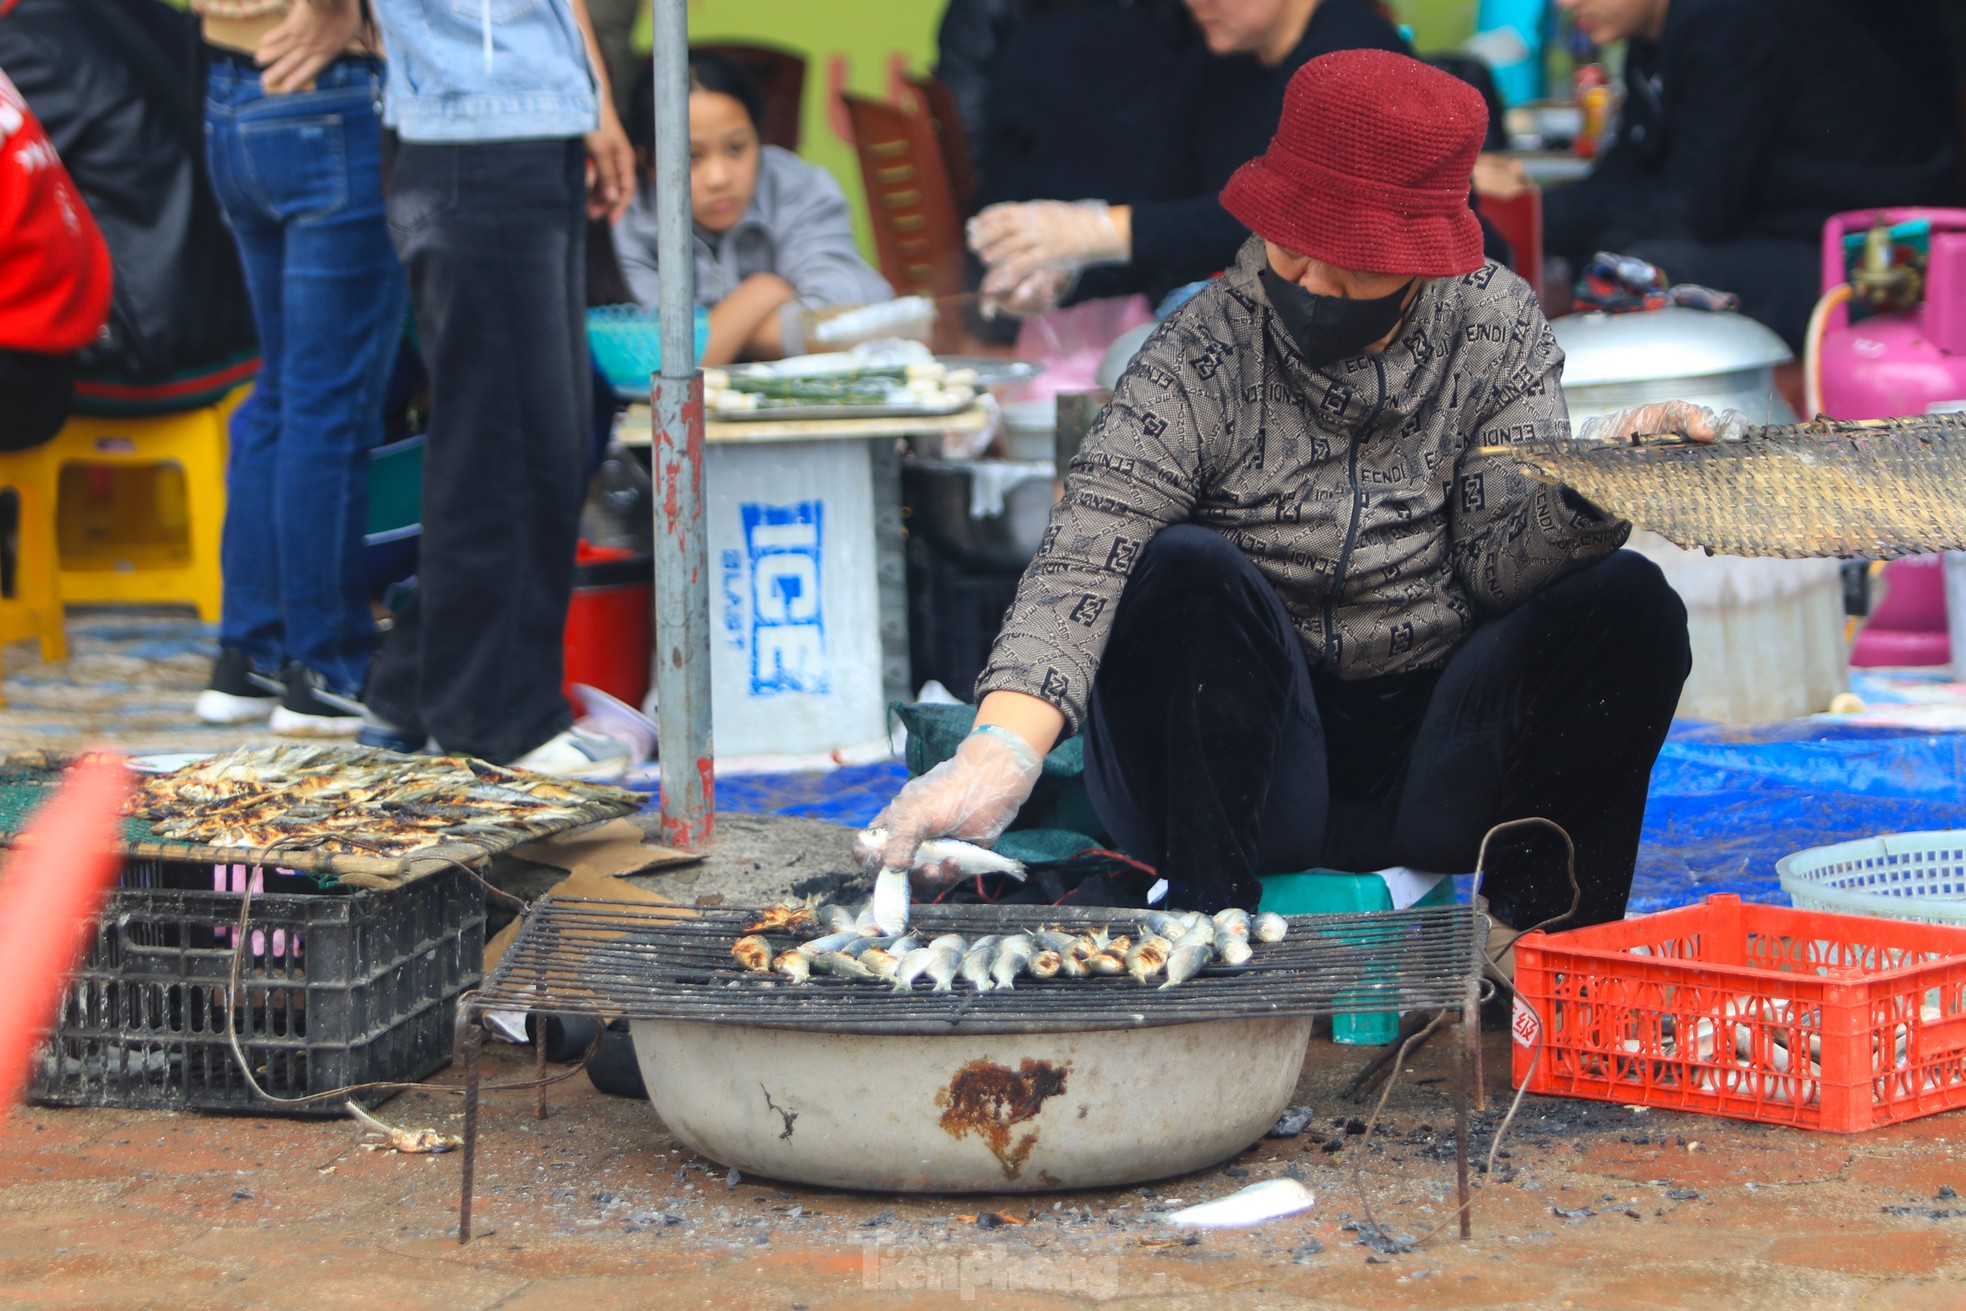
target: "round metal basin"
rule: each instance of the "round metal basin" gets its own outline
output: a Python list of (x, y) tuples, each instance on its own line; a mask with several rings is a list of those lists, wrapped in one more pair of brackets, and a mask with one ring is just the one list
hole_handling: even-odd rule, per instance
[(1152, 1180), (1212, 1166), (1238, 1153), (1270, 1128), (1289, 1101), (1313, 1027), (1309, 1017), (1264, 1017), (1144, 1028), (1054, 1033), (871, 1035), (677, 1021), (634, 1021), (633, 1041), (653, 1107), (673, 1136), (699, 1154), (742, 1171), (805, 1184), (895, 1192), (1017, 1192), (1112, 1186)]

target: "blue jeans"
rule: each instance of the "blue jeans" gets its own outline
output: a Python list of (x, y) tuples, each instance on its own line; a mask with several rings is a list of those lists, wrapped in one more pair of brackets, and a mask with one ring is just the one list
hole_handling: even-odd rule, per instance
[(238, 242), (263, 353), (257, 389), (232, 417), (227, 516), (221, 547), (224, 588), (220, 643), (243, 650), (256, 666), (273, 670), (291, 660), (320, 672), (331, 690), (352, 695), (361, 691), (373, 652), (374, 628), (363, 570), (363, 539), (367, 514), (367, 452), (382, 438), (382, 395), (405, 319), (406, 285), (385, 224), (381, 182), (380, 63), (344, 57), (320, 72), (314, 91), (267, 97), (250, 65), (220, 57), (210, 67), (205, 131), (214, 190)]

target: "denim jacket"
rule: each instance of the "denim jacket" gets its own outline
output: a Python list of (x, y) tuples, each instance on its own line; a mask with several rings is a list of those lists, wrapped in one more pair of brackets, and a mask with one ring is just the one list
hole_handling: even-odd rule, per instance
[(384, 120), (408, 142), (464, 142), (578, 137), (598, 126), (598, 98), (581, 35), (567, 0), (375, 0), (374, 8), (389, 56)]

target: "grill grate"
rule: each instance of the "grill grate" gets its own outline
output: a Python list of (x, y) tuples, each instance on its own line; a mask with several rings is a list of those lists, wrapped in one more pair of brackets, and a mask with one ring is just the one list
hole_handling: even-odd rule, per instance
[[(1281, 944), (1252, 943), (1253, 959), (1239, 971), (1213, 965), (1179, 987), (1164, 990), (1121, 978), (1019, 978), (1013, 990), (933, 992), (923, 982), (905, 994), (882, 984), (815, 976), (804, 985), (744, 971), (729, 954), (731, 943), (756, 919), (756, 909), (737, 907), (652, 913), (648, 904), (547, 897), (536, 903), (519, 935), (472, 1004), (479, 1011), (508, 1009), (816, 1029), (852, 1033), (1019, 1032), (1130, 1028), (1266, 1015), (1323, 1015), (1459, 1008), (1479, 962), (1474, 909), (1462, 906), (1290, 918), (1290, 932)], [(1138, 937), (1137, 912), (1109, 907), (916, 906), (911, 927), (921, 935), (1002, 933), (1054, 924), (1070, 930), (1103, 926)], [(776, 951), (794, 944), (793, 935), (766, 934)]]

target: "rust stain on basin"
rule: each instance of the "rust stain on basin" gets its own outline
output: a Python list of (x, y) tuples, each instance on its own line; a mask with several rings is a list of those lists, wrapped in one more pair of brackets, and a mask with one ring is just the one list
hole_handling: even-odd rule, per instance
[(937, 1094), (936, 1104), (944, 1109), (939, 1122), (943, 1130), (959, 1140), (974, 1132), (997, 1158), (1006, 1178), (1017, 1179), (1038, 1139), (1036, 1131), (1026, 1132), (1012, 1141), (1012, 1127), (1036, 1118), (1046, 1100), (1064, 1092), (1069, 1067), (1026, 1058), (1016, 1070), (980, 1059), (959, 1068), (946, 1089)]

